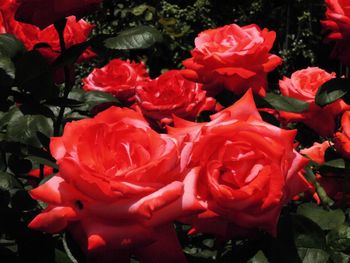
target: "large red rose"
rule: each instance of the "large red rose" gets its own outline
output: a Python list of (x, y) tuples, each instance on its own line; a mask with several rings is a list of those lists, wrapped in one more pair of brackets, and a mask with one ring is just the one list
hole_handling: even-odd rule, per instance
[(206, 110), (214, 110), (215, 106), (215, 99), (206, 96), (206, 92), (202, 90), (202, 85), (188, 80), (183, 77), (180, 70), (170, 70), (160, 76), (156, 79), (139, 83), (138, 87), (136, 89), (136, 101), (144, 116), (153, 121), (163, 125), (171, 123), (173, 115), (190, 120), (194, 120), (199, 113)]
[[(15, 0), (8, 0), (0, 3), (0, 30), (4, 33), (14, 34), (19, 40), (23, 42), (25, 46), (28, 50), (32, 50), (37, 44), (42, 43), (48, 44), (48, 47), (43, 47), (38, 49), (45, 58), (50, 62), (54, 61), (60, 53), (60, 47), (58, 34), (53, 25), (51, 25), (41, 30), (37, 27), (29, 24), (19, 22), (14, 19), (14, 15), (18, 5), (17, 5)], [(73, 45), (86, 41), (94, 26), (83, 20), (77, 21), (74, 16), (67, 17), (67, 24), (64, 33), (64, 39), (67, 48)], [(81, 61), (90, 58), (95, 55), (91, 50), (86, 50), (79, 59)]]
[(113, 59), (105, 66), (101, 68), (97, 68), (92, 71), (87, 77), (83, 79), (83, 89), (88, 90), (96, 90), (106, 92), (111, 94), (123, 103), (128, 105), (135, 100), (135, 89), (140, 81), (145, 81), (149, 79), (149, 77), (144, 64), (142, 63), (137, 63), (128, 61), (124, 61), (119, 59)]
[(19, 5), (16, 14), (16, 18), (18, 21), (28, 23), (37, 26), (42, 29), (50, 25), (59, 20), (69, 16), (74, 15), (80, 17), (86, 13), (94, 11), (100, 4), (103, 0), (16, 0)]
[(350, 111), (346, 111), (343, 115), (341, 119), (341, 131), (336, 133), (335, 135), (334, 142), (336, 148), (339, 153), (345, 157), (345, 158), (350, 159)]
[(195, 80), (204, 84), (204, 88), (208, 90), (211, 95), (219, 93), (223, 87), (230, 90), (236, 94), (243, 94), (248, 88), (252, 88), (255, 94), (264, 95), (267, 87), (267, 73), (271, 71), (282, 63), (282, 59), (275, 55), (269, 53), (273, 45), (275, 38), (275, 32), (266, 29), (261, 30), (258, 26), (253, 24), (241, 27), (235, 24), (231, 24), (222, 27), (201, 32), (195, 40), (195, 48), (191, 51), (192, 57), (184, 61), (183, 64), (189, 70), (185, 71), (185, 76)]
[(340, 99), (322, 108), (315, 104), (315, 96), (320, 86), (331, 79), (336, 77), (335, 73), (329, 73), (324, 70), (317, 67), (308, 67), (308, 68), (296, 71), (292, 74), (290, 78), (284, 77), (279, 83), (282, 95), (298, 99), (309, 103), (309, 109), (306, 111), (301, 113), (283, 112), (279, 113), (282, 121), (286, 123), (296, 121), (303, 122), (321, 136), (332, 136), (335, 129), (335, 117), (345, 110), (350, 109), (350, 106)]
[(350, 39), (350, 0), (326, 0), (325, 2), (327, 7), (326, 14), (326, 20), (321, 21), (324, 28), (324, 30), (329, 34), (325, 37), (327, 42), (336, 41), (334, 48), (331, 55), (334, 58), (339, 59), (342, 63), (346, 65), (350, 65), (350, 47), (349, 43)]
[(179, 119), (175, 119), (175, 128), (169, 128), (169, 134), (186, 135), (193, 148), (191, 156), (190, 165), (197, 168), (200, 176), (197, 185), (197, 197), (206, 205), (207, 210), (197, 216), (189, 217), (184, 221), (194, 224), (194, 230), (213, 233), (227, 237), (241, 234), (250, 229), (263, 229), (275, 235), (277, 223), (281, 209), (287, 203), (297, 194), (306, 190), (311, 186), (299, 172), (308, 161), (294, 150), (294, 139), (296, 131), (284, 130), (263, 121), (256, 108), (251, 91), (249, 91), (238, 102), (226, 109), (212, 116), (212, 121), (207, 123), (193, 123)]
[[(182, 142), (168, 135), (155, 133), (138, 112), (125, 108), (112, 107), (93, 118), (69, 123), (65, 127), (63, 136), (52, 138), (50, 148), (59, 166), (59, 174), (30, 192), (31, 196), (48, 204), (47, 208), (30, 223), (29, 227), (55, 234), (68, 227), (89, 253), (92, 262), (109, 262), (115, 260), (128, 262), (130, 252), (135, 249), (142, 248), (134, 251), (146, 262), (154, 262), (142, 257), (153, 253), (166, 259), (167, 262), (183, 262), (184, 259), (171, 226), (172, 221), (182, 216), (199, 211), (203, 208), (195, 198), (194, 185), (197, 180), (197, 174), (187, 169), (188, 150), (180, 148)], [(165, 251), (159, 248), (160, 245), (169, 249)]]

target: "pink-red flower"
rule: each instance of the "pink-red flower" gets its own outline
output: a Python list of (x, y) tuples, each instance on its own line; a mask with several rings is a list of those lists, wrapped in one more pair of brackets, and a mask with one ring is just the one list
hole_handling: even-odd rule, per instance
[[(37, 26), (19, 22), (14, 19), (14, 15), (18, 5), (15, 0), (9, 0), (0, 2), (0, 31), (3, 33), (7, 33), (15, 35), (25, 46), (28, 50), (32, 50), (38, 43), (44, 43), (47, 45), (37, 49), (49, 62), (53, 62), (57, 58), (61, 51), (60, 47), (58, 34), (53, 25), (51, 25), (41, 30)], [(73, 45), (86, 41), (94, 26), (83, 20), (77, 21), (74, 16), (67, 17), (67, 24), (64, 31), (64, 38), (66, 47), (68, 48)], [(87, 50), (80, 58), (80, 61), (90, 58), (95, 55), (91, 50)]]
[(339, 60), (346, 65), (350, 65), (350, 47), (349, 43), (350, 39), (350, 0), (326, 0), (325, 2), (327, 7), (326, 14), (326, 20), (321, 21), (325, 32), (327, 32), (326, 41), (328, 42), (333, 41), (337, 41), (332, 52), (331, 56)]
[(92, 71), (83, 81), (84, 84), (83, 89), (88, 90), (94, 90), (106, 92), (111, 94), (119, 100), (125, 104), (129, 104), (135, 101), (135, 89), (139, 82), (148, 80), (149, 77), (144, 64), (142, 63), (137, 63), (128, 61), (124, 61), (119, 59), (112, 59), (108, 64), (101, 68), (97, 68)]
[(334, 141), (335, 146), (338, 152), (345, 157), (345, 158), (350, 159), (350, 111), (346, 111), (343, 115), (341, 119), (341, 130), (340, 132), (336, 132), (335, 136)]
[(279, 81), (279, 83), (282, 95), (298, 99), (309, 103), (309, 109), (302, 113), (282, 112), (279, 113), (282, 121), (286, 123), (297, 121), (303, 122), (321, 136), (332, 136), (335, 129), (335, 119), (337, 115), (350, 108), (342, 99), (340, 99), (322, 108), (315, 103), (315, 97), (320, 86), (331, 79), (336, 77), (335, 73), (329, 73), (324, 70), (317, 67), (308, 67), (308, 68), (296, 71), (292, 74), (290, 78), (286, 77)]
[(236, 94), (243, 94), (248, 88), (252, 88), (254, 93), (264, 96), (267, 86), (267, 73), (276, 68), (283, 60), (279, 57), (269, 53), (273, 45), (275, 38), (275, 32), (266, 30), (266, 28), (262, 30), (255, 24), (241, 27), (235, 24), (231, 24), (222, 27), (201, 32), (195, 40), (195, 48), (191, 51), (192, 57), (182, 62), (188, 70), (183, 71), (185, 76), (199, 82), (203, 83), (205, 88), (211, 95), (219, 93), (224, 87)]
[[(188, 152), (182, 145), (182, 141), (165, 134), (159, 134), (152, 130), (140, 114), (130, 109), (112, 107), (93, 118), (69, 123), (65, 127), (63, 136), (52, 138), (50, 149), (59, 166), (59, 173), (47, 182), (30, 192), (31, 196), (48, 204), (47, 208), (30, 223), (29, 227), (55, 234), (68, 227), (76, 238), (89, 253), (104, 262), (111, 259), (121, 262), (128, 261), (128, 254), (132, 251), (143, 257), (153, 253), (156, 256), (163, 253), (159, 245), (169, 248), (169, 262), (183, 262), (183, 257), (172, 228), (171, 223), (177, 218), (203, 210), (201, 204), (195, 199), (194, 190), (198, 175), (187, 168)], [(150, 244), (149, 251), (144, 247)]]
[(50, 25), (59, 20), (69, 16), (74, 15), (80, 17), (90, 12), (95, 11), (102, 1), (103, 0), (16, 0), (19, 6), (16, 13), (16, 19), (19, 21), (31, 24), (37, 26), (42, 29)]
[(200, 177), (196, 186), (198, 199), (206, 206), (206, 211), (196, 216), (189, 217), (183, 220), (194, 225), (194, 230), (212, 233), (227, 237), (239, 235), (248, 230), (257, 229), (262, 229), (274, 234), (281, 209), (287, 203), (297, 194), (306, 190), (310, 187), (308, 183), (299, 172), (308, 161), (294, 150), (294, 138), (296, 134), (295, 130), (284, 130), (263, 121), (256, 108), (251, 91), (248, 91), (238, 102), (224, 110), (211, 116), (212, 121), (205, 123), (194, 123), (175, 118), (175, 128), (169, 128), (169, 134), (186, 136), (188, 143), (193, 146), (190, 162), (190, 167), (196, 167)]
[(193, 120), (203, 111), (208, 110), (214, 110), (215, 106), (215, 99), (206, 96), (206, 92), (202, 90), (202, 85), (188, 80), (183, 77), (180, 70), (170, 70), (158, 77), (157, 79), (141, 82), (136, 89), (136, 103), (146, 118), (159, 124), (170, 124), (172, 121), (173, 115), (186, 119)]
[(299, 152), (301, 153), (313, 161), (319, 164), (321, 164), (325, 163), (325, 153), (327, 149), (331, 146), (331, 143), (327, 141), (322, 142), (324, 143), (319, 143), (315, 142), (312, 147), (303, 149)]

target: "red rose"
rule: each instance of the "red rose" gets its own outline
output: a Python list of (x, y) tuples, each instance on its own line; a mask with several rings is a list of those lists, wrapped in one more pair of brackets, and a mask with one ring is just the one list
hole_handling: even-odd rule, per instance
[(184, 66), (190, 70), (184, 71), (187, 78), (188, 77), (204, 84), (204, 88), (212, 94), (220, 93), (222, 86), (236, 94), (243, 94), (248, 88), (252, 88), (254, 93), (264, 96), (267, 85), (267, 73), (276, 68), (283, 60), (279, 57), (269, 53), (275, 39), (275, 32), (265, 29), (261, 30), (258, 26), (254, 24), (242, 27), (235, 24), (231, 24), (222, 27), (201, 32), (195, 40), (195, 49), (191, 50), (192, 57), (183, 62)]
[[(119, 262), (123, 262), (119, 256), (130, 253), (129, 250), (155, 242), (146, 248), (136, 251), (141, 257), (158, 250), (157, 254), (164, 253), (157, 244), (166, 246), (178, 246), (171, 227), (172, 221), (182, 216), (199, 211), (203, 208), (195, 198), (194, 187), (198, 175), (186, 168), (188, 154), (185, 147), (180, 153), (181, 142), (168, 135), (155, 133), (138, 112), (125, 108), (112, 107), (93, 118), (69, 123), (65, 126), (63, 137), (52, 137), (50, 148), (59, 166), (59, 174), (30, 192), (33, 198), (47, 203), (48, 207), (30, 223), (29, 227), (52, 233), (60, 231), (68, 226), (81, 244), (85, 243), (89, 253), (100, 258), (100, 262), (110, 262), (105, 257), (111, 257)], [(170, 262), (184, 262), (182, 253), (177, 254), (181, 247), (173, 247), (167, 250)]]
[(350, 159), (350, 111), (346, 111), (343, 115), (341, 119), (341, 131), (336, 133), (335, 135), (334, 142), (336, 148), (339, 153), (345, 157), (345, 158)]
[(23, 43), (28, 50), (32, 49), (37, 42), (38, 44), (38, 33), (41, 31), (38, 27), (31, 25), (19, 22), (14, 19), (14, 15), (16, 11), (18, 5), (17, 5), (15, 0), (7, 0), (0, 2), (0, 27), (1, 33), (7, 33), (15, 35), (19, 40), (23, 42)]
[(128, 61), (124, 61), (119, 59), (113, 59), (105, 66), (99, 69), (99, 68), (94, 69), (83, 81), (84, 84), (83, 89), (88, 90), (96, 90), (105, 92), (110, 93), (123, 103), (128, 104), (132, 103), (135, 98), (135, 90), (136, 86), (140, 81), (144, 81), (149, 79), (144, 63), (137, 63)]
[(350, 39), (350, 14), (349, 10), (350, 6), (350, 2), (347, 0), (326, 0), (325, 2), (327, 7), (326, 14), (326, 20), (320, 21), (328, 35), (326, 37), (326, 42), (337, 41), (331, 55), (332, 57), (340, 60), (343, 64), (350, 65), (350, 47), (349, 43)]
[(215, 99), (206, 97), (206, 92), (202, 90), (202, 85), (188, 80), (183, 77), (180, 70), (171, 70), (161, 75), (157, 79), (140, 83), (136, 89), (136, 101), (143, 114), (149, 119), (158, 123), (165, 124), (171, 124), (173, 115), (183, 118), (193, 120), (202, 111), (215, 109)]
[(42, 29), (52, 24), (58, 20), (62, 19), (69, 16), (74, 15), (79, 17), (95, 10), (100, 4), (103, 0), (16, 0), (19, 5), (16, 14), (16, 18), (18, 21), (28, 23), (37, 26)]
[(185, 221), (193, 224), (196, 231), (210, 232), (227, 237), (231, 235), (237, 235), (250, 229), (263, 229), (275, 235), (277, 223), (281, 209), (295, 195), (306, 190), (310, 187), (305, 178), (298, 173), (308, 161), (294, 150), (294, 139), (296, 131), (284, 130), (263, 121), (256, 108), (251, 91), (248, 91), (238, 102), (223, 111), (211, 116), (213, 121), (206, 123), (195, 123), (184, 121), (180, 119), (175, 119), (175, 128), (169, 128), (169, 134), (187, 135), (188, 140), (193, 144), (190, 165), (199, 169), (200, 179), (197, 184), (197, 196), (205, 205), (207, 210), (197, 216), (189, 217)]
[(329, 73), (324, 70), (317, 67), (308, 67), (308, 68), (296, 71), (291, 76), (291, 78), (284, 77), (279, 83), (282, 95), (298, 99), (309, 103), (309, 108), (307, 111), (300, 113), (284, 112), (280, 112), (280, 117), (282, 121), (287, 123), (295, 121), (300, 121), (304, 123), (320, 135), (323, 136), (332, 136), (335, 128), (335, 117), (345, 110), (350, 109), (350, 106), (344, 103), (344, 101), (340, 99), (322, 108), (315, 104), (315, 99), (316, 93), (320, 86), (331, 79), (336, 77), (335, 73)]
[[(60, 47), (58, 34), (53, 25), (41, 30), (37, 27), (29, 24), (19, 22), (14, 19), (14, 15), (17, 7), (16, 1), (6, 1), (0, 4), (0, 30), (4, 33), (14, 34), (19, 40), (23, 42), (25, 46), (28, 50), (32, 50), (38, 43), (45, 43), (50, 46), (37, 49), (41, 52), (41, 53), (49, 62), (53, 62), (57, 58), (60, 53)], [(67, 17), (67, 24), (64, 32), (64, 36), (66, 47), (68, 48), (73, 45), (86, 41), (94, 26), (83, 20), (76, 21), (74, 16)], [(78, 59), (81, 61), (88, 59), (96, 55), (89, 49), (82, 54), (82, 56)]]
[[(87, 40), (94, 26), (83, 20), (76, 21), (76, 19), (73, 15), (67, 18), (67, 24), (64, 31), (64, 38), (67, 49), (73, 45), (81, 43)], [(53, 25), (51, 25), (38, 33), (38, 42), (34, 44), (43, 42), (49, 44), (50, 48), (40, 48), (38, 49), (44, 57), (48, 59), (49, 62), (53, 62), (57, 58), (61, 52), (58, 34)], [(95, 56), (95, 53), (92, 52), (91, 49), (87, 49), (80, 57), (77, 62), (81, 62)]]

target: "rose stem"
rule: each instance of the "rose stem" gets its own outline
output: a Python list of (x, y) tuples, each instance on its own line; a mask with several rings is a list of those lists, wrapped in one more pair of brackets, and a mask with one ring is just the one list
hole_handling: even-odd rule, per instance
[[(65, 19), (58, 21), (54, 24), (59, 36), (59, 40), (61, 52), (61, 55), (66, 49), (66, 47), (64, 37), (64, 31), (66, 24), (67, 21), (65, 17)], [(64, 90), (63, 99), (67, 99), (69, 93), (71, 89), (70, 76), (70, 74), (68, 66), (64, 66)], [(65, 109), (65, 105), (61, 105), (59, 113), (56, 122), (54, 125), (54, 136), (59, 136), (60, 134), (61, 127)]]

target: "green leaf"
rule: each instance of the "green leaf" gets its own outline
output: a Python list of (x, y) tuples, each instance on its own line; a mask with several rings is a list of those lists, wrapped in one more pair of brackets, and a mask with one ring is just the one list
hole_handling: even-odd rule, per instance
[(76, 44), (72, 46), (59, 55), (52, 65), (53, 67), (58, 68), (74, 64), (78, 59), (90, 45), (90, 43), (89, 41), (81, 43), (77, 44)]
[(50, 99), (45, 101), (45, 105), (46, 104), (54, 106), (64, 107), (68, 107), (72, 108), (73, 107), (77, 107), (82, 106), (83, 103), (79, 101), (73, 99), (57, 98), (53, 98), (55, 99)]
[(1, 53), (0, 54), (0, 82), (1, 84), (6, 86), (10, 86), (15, 78), (15, 66), (11, 59), (9, 57), (5, 56)]
[(24, 115), (22, 113), (17, 107), (13, 107), (0, 118), (0, 130), (4, 129), (10, 123), (14, 121)]
[(149, 7), (149, 6), (145, 4), (140, 4), (142, 5), (134, 6), (136, 7), (132, 8), (131, 13), (136, 16), (139, 16), (143, 14)]
[(65, 253), (58, 249), (55, 249), (55, 263), (73, 263), (70, 259)]
[(21, 185), (13, 175), (5, 172), (0, 172), (0, 189), (2, 189), (8, 191), (14, 189), (21, 189), (22, 187)]
[(25, 53), (25, 48), (23, 44), (12, 35), (8, 34), (0, 34), (0, 80), (1, 86), (8, 86), (12, 85), (13, 81), (15, 78), (15, 72), (16, 74), (15, 66), (12, 60), (19, 55)]
[(27, 159), (33, 162), (33, 163), (40, 164), (44, 165), (49, 166), (55, 169), (58, 169), (58, 165), (54, 162), (47, 159), (35, 156), (29, 156), (25, 158)]
[(23, 54), (26, 50), (22, 42), (19, 41), (15, 36), (8, 34), (0, 34), (0, 52), (2, 55), (12, 59), (19, 55)]
[(21, 112), (25, 115), (42, 115), (46, 117), (48, 117), (52, 119), (55, 119), (55, 114), (50, 107), (47, 106), (40, 103), (36, 103), (34, 100), (30, 101), (27, 100), (21, 104), (20, 107)]
[(298, 253), (302, 261), (300, 262), (305, 263), (327, 263), (330, 256), (326, 251), (320, 249), (310, 248), (299, 248), (298, 251)]
[(350, 249), (350, 227), (345, 225), (341, 225), (336, 228), (330, 231), (327, 236), (327, 243), (330, 248), (331, 249), (335, 251), (340, 251), (338, 252), (346, 251)]
[(328, 210), (328, 211), (317, 205), (313, 203), (304, 203), (299, 206), (297, 210), (297, 213), (306, 217), (310, 219), (316, 223), (324, 230), (329, 230), (333, 229), (342, 224), (345, 222), (345, 215), (343, 211), (339, 209), (333, 210)]
[(279, 95), (272, 93), (267, 93), (265, 97), (264, 97), (260, 99), (264, 100), (274, 108), (277, 110), (283, 111), (290, 112), (300, 113), (308, 110), (309, 106), (310, 105), (306, 102), (293, 98)]
[(350, 81), (349, 79), (341, 78), (333, 78), (322, 85), (318, 90), (316, 94), (315, 100), (316, 104), (322, 107), (333, 102), (342, 97), (347, 93), (350, 87)]
[(53, 125), (52, 120), (43, 116), (39, 115), (25, 115), (18, 118), (9, 124), (7, 130), (6, 137), (8, 141), (19, 142), (41, 148), (42, 146), (37, 136), (38, 131), (44, 134), (48, 137), (52, 136), (52, 129)]
[(333, 252), (332, 250), (331, 254), (331, 258), (333, 262), (338, 263), (349, 263), (350, 257), (349, 255), (339, 252)]
[(269, 262), (262, 251), (260, 250), (254, 257), (247, 262), (248, 263), (269, 263)]
[(162, 34), (153, 27), (145, 26), (138, 26), (121, 32), (115, 37), (107, 38), (104, 42), (106, 47), (110, 49), (120, 50), (139, 49), (145, 49), (150, 47), (156, 43), (163, 40)]
[(314, 222), (306, 217), (299, 215), (294, 215), (292, 218), (292, 226), (294, 234), (294, 241), (297, 248), (307, 248), (326, 249), (326, 239), (323, 230)]
[(345, 169), (345, 160), (341, 158), (337, 159), (331, 160), (323, 164), (323, 166), (334, 168), (343, 169)]
[(80, 111), (91, 111), (96, 107), (103, 104), (114, 105), (119, 105), (119, 101), (114, 97), (111, 94), (99, 91), (86, 91), (79, 89), (75, 89), (69, 94), (69, 98), (76, 101), (80, 101), (82, 105), (80, 107), (76, 107), (73, 109)]

